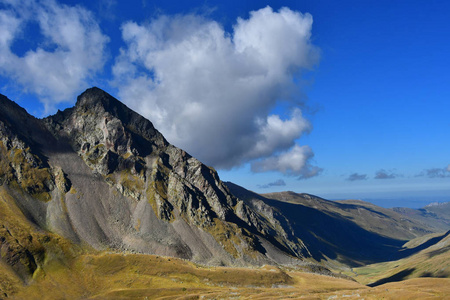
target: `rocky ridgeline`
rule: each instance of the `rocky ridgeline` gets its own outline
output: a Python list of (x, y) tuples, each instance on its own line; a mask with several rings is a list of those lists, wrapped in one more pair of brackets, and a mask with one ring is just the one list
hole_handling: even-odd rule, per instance
[(14, 115), (19, 119), (23, 120), (26, 112), (18, 108), (15, 104), (4, 98), (3, 97), (4, 104), (2, 107), (0, 122), (0, 185), (6, 184), (7, 185), (12, 184), (23, 189), (28, 193), (46, 202), (51, 198), (49, 192), (53, 190), (56, 184), (55, 177), (59, 177), (61, 170), (56, 169), (52, 170), (45, 160), (42, 159), (38, 149), (35, 150), (31, 149), (30, 140), (26, 135), (31, 135), (31, 132), (25, 135), (22, 132), (13, 130), (16, 124), (10, 122), (10, 118), (6, 118), (6, 114)]
[(149, 121), (127, 107), (119, 101), (98, 88), (92, 88), (80, 95), (75, 106), (41, 120), (32, 117), (24, 110), (5, 97), (1, 98), (2, 111), (0, 115), (0, 181), (4, 190), (13, 197), (17, 205), (30, 220), (41, 228), (58, 234), (78, 244), (86, 243), (95, 248), (174, 256), (208, 264), (243, 265), (257, 265), (269, 263), (297, 264), (308, 253), (301, 241), (291, 234), (287, 234), (280, 222), (265, 212), (270, 211), (255, 204), (253, 208), (231, 194), (227, 187), (222, 183), (214, 169), (205, 165), (182, 150), (168, 143)]
[[(75, 107), (59, 113), (46, 119), (49, 129), (57, 136), (67, 137), (72, 147), (93, 171), (104, 176), (106, 181), (126, 196), (130, 196), (137, 201), (146, 200), (151, 202), (158, 217), (167, 221), (174, 219), (174, 209), (196, 225), (203, 226), (211, 225), (212, 219), (217, 218), (224, 221), (231, 219), (238, 201), (221, 182), (216, 172), (182, 150), (169, 144), (150, 122), (101, 90), (93, 88), (80, 96)], [(249, 212), (241, 209), (240, 213), (243, 218), (249, 219)]]

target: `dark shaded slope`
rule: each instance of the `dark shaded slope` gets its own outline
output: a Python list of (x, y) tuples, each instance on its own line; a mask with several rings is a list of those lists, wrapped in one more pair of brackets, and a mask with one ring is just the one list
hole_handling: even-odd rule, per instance
[[(403, 250), (404, 243), (412, 237), (417, 236), (422, 232), (429, 232), (427, 227), (410, 220), (401, 220), (401, 216), (397, 215), (391, 211), (367, 204), (349, 203), (337, 203), (306, 194), (297, 194), (290, 192), (277, 193), (261, 195), (256, 194), (232, 183), (227, 183), (232, 193), (244, 200), (254, 209), (266, 215), (270, 214), (282, 224), (286, 231), (291, 233), (289, 238), (300, 238), (315, 259), (319, 261), (326, 259), (336, 260), (351, 266), (355, 266), (377, 262), (393, 260), (408, 256), (421, 250), (421, 248)], [(418, 229), (411, 235), (410, 224), (415, 225)], [(386, 226), (392, 227), (385, 231)]]
[(316, 209), (297, 204), (286, 203), (275, 200), (268, 199), (264, 201), (269, 205), (279, 210), (290, 222), (296, 236), (301, 238), (316, 260), (321, 261), (324, 255), (331, 259), (339, 261), (349, 265), (365, 264), (379, 261), (394, 260), (398, 252), (405, 241), (384, 237), (380, 235), (363, 229), (353, 222), (338, 216), (333, 216), (322, 212)]
[(406, 240), (436, 231), (426, 224), (413, 219), (408, 218), (391, 210), (377, 206), (371, 203), (359, 200), (354, 200), (332, 201), (326, 200), (319, 197), (307, 194), (299, 194), (292, 192), (282, 192), (280, 193), (265, 194), (264, 197), (280, 200), (286, 202), (296, 203), (317, 209), (328, 214), (338, 216), (349, 220), (368, 231), (372, 232), (395, 239)]

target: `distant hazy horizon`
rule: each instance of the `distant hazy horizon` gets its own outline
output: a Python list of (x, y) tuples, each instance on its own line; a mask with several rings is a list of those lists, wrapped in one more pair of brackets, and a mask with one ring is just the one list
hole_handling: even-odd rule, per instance
[(450, 202), (450, 190), (433, 191), (405, 192), (401, 192), (391, 193), (381, 192), (369, 194), (366, 193), (358, 196), (357, 194), (341, 194), (337, 195), (329, 194), (314, 194), (325, 199), (335, 201), (352, 199), (353, 200), (360, 200), (372, 203), (378, 206), (386, 208), (400, 207), (404, 207), (417, 209), (422, 208), (432, 203), (441, 203)]
[[(364, 201), (369, 202), (381, 207), (388, 208), (399, 207), (403, 207), (417, 209), (423, 208), (428, 205), (434, 203), (443, 203), (450, 202), (450, 197), (446, 196), (435, 196), (430, 198), (422, 197), (410, 197), (388, 198), (365, 198), (357, 199)], [(348, 200), (346, 199), (329, 199), (335, 201), (344, 200)]]

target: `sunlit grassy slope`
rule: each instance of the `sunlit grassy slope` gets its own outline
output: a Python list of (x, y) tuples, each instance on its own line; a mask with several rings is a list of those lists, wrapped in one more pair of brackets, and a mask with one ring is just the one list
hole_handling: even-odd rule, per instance
[[(399, 260), (379, 263), (353, 269), (353, 277), (360, 282), (364, 284), (368, 284), (374, 286), (390, 282), (396, 282), (413, 278), (435, 277), (450, 278), (450, 234), (439, 235), (433, 234), (427, 239), (423, 237), (413, 240), (405, 244), (405, 251), (415, 247), (420, 247), (424, 248), (418, 253)], [(427, 244), (432, 245), (425, 248)]]
[(388, 284), (374, 288), (370, 288), (350, 280), (296, 271), (282, 270), (276, 267), (268, 266), (256, 269), (216, 267), (203, 267), (178, 259), (148, 255), (99, 253), (81, 255), (70, 263), (54, 261), (36, 274), (30, 285), (24, 285), (4, 268), (0, 268), (0, 279), (10, 275), (10, 283), (15, 290), (14, 295), (9, 295), (16, 299), (230, 299), (297, 299), (363, 299), (408, 299), (443, 298), (450, 293), (450, 279), (428, 278), (409, 280), (404, 282)]

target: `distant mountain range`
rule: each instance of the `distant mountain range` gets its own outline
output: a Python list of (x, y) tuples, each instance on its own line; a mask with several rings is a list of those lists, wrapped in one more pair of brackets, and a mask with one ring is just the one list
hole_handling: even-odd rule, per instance
[[(303, 268), (319, 273), (332, 275), (331, 270), (340, 270), (410, 257), (439, 242), (438, 239), (429, 239), (414, 247), (404, 248), (408, 241), (450, 229), (450, 203), (427, 207), (417, 210), (405, 208), (385, 209), (366, 202), (354, 200), (330, 201), (312, 195), (287, 192), (259, 195), (232, 183), (223, 183), (214, 169), (205, 165), (184, 151), (171, 145), (153, 126), (151, 122), (130, 109), (112, 96), (97, 88), (91, 88), (79, 96), (75, 106), (43, 119), (37, 119), (5, 96), (0, 96), (0, 276), (16, 276), (23, 282), (30, 282), (41, 272), (49, 271), (55, 263), (66, 265), (81, 254), (108, 251), (115, 253), (139, 253), (176, 257), (207, 265), (246, 266), (259, 266), (267, 264)], [(13, 293), (11, 280), (0, 281), (0, 291), (6, 295)]]
[(357, 200), (329, 201), (313, 195), (290, 192), (271, 193), (260, 195), (251, 192), (232, 183), (227, 183), (232, 193), (244, 201), (255, 210), (261, 213), (273, 216), (291, 230), (292, 235), (300, 238), (316, 261), (340, 262), (349, 266), (358, 266), (382, 261), (399, 259), (410, 254), (402, 251), (403, 245), (407, 240), (435, 232), (444, 232), (450, 229), (450, 223), (447, 214), (436, 215), (425, 210), (403, 209), (399, 208), (391, 209), (382, 208), (367, 202)]

